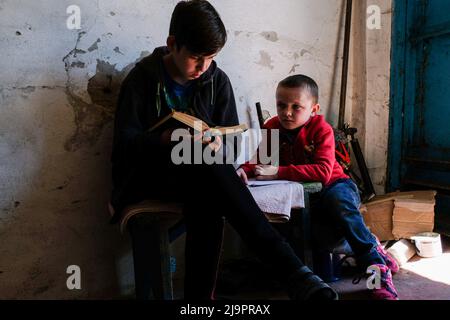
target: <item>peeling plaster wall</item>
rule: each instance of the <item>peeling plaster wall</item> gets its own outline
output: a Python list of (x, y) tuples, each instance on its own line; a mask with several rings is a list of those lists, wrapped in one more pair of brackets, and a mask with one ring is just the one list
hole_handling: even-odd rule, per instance
[[(346, 121), (358, 129), (358, 137), (375, 190), (377, 194), (383, 194), (385, 190), (387, 163), (388, 139), (389, 98), (390, 92), (389, 84), (390, 78), (390, 55), (392, 4), (392, 0), (359, 0), (353, 2), (352, 37), (351, 42), (346, 117)], [(369, 5), (378, 5), (381, 10), (381, 29), (366, 29), (367, 9)]]
[[(113, 112), (120, 82), (137, 61), (165, 42), (172, 10), (177, 1), (155, 0), (151, 1), (133, 0), (96, 1), (80, 0), (75, 3), (81, 8), (81, 30), (66, 29), (66, 9), (74, 1), (55, 1), (0, 0), (0, 44), (1, 48), (0, 71), (0, 299), (32, 298), (117, 298), (131, 282), (129, 256), (124, 255), (127, 238), (119, 235), (117, 228), (108, 224), (107, 204), (110, 190), (110, 157)], [(337, 123), (341, 54), (340, 39), (342, 35), (342, 1), (316, 0), (264, 0), (252, 1), (232, 0), (224, 1), (214, 0), (214, 4), (224, 20), (228, 33), (228, 43), (216, 60), (232, 80), (241, 121), (256, 125), (255, 103), (259, 101), (271, 114), (275, 114), (274, 90), (278, 81), (289, 74), (304, 73), (314, 77), (320, 86), (322, 112), (332, 124)], [(369, 163), (372, 172), (380, 181), (384, 179), (385, 147), (387, 124), (387, 81), (388, 59), (379, 64), (378, 52), (366, 57), (367, 65), (360, 68), (374, 68), (381, 77), (367, 77), (365, 81), (377, 81), (377, 87), (364, 93), (367, 110), (376, 110), (365, 112), (364, 127), (366, 131), (366, 155), (374, 158)], [(66, 287), (66, 267), (73, 264), (80, 265), (82, 273), (82, 289), (70, 291)], [(384, 48), (388, 34), (384, 25), (383, 33), (368, 34), (369, 46), (382, 46), (380, 54), (387, 55), (389, 48)], [(357, 107), (352, 107), (348, 116), (358, 111)]]
[(229, 40), (221, 55), (217, 59), (230, 76), (234, 86), (236, 99), (239, 106), (240, 118), (244, 121), (256, 120), (255, 103), (259, 101), (264, 109), (268, 110), (272, 116), (276, 114), (275, 101), (275, 89), (278, 82), (289, 74), (302, 73), (308, 74), (318, 82), (321, 94), (322, 112), (334, 122), (337, 115), (338, 87), (341, 50), (339, 43), (342, 8), (342, 1), (298, 1), (285, 0), (281, 1), (261, 1), (244, 4), (238, 1), (230, 1), (223, 3), (216, 1), (218, 7), (225, 21), (229, 34)]

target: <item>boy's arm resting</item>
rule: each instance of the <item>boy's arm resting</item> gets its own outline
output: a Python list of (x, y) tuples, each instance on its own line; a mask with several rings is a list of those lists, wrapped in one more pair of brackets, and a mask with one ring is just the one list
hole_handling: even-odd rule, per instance
[(278, 172), (278, 178), (282, 180), (301, 181), (320, 181), (323, 185), (327, 185), (332, 175), (335, 159), (335, 145), (333, 132), (331, 127), (320, 134), (316, 138), (314, 142), (315, 147), (313, 159), (313, 164), (308, 164), (296, 165), (280, 166)]
[(238, 168), (242, 168), (248, 177), (254, 177), (254, 170), (255, 164), (251, 164), (247, 162), (243, 164)]

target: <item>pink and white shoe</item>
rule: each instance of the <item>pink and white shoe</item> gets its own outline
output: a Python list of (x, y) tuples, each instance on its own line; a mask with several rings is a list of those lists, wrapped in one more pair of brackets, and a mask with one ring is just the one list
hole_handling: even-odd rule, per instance
[(383, 248), (378, 238), (374, 235), (373, 235), (377, 242), (377, 246), (376, 248), (377, 252), (381, 255), (385, 262), (388, 268), (390, 269), (392, 273), (396, 273), (398, 272), (400, 268), (398, 264), (393, 257), (391, 257), (387, 251)]
[(386, 265), (380, 264), (376, 264), (372, 266), (377, 266), (380, 271), (380, 288), (371, 289), (371, 295), (374, 300), (398, 300), (398, 294), (395, 287), (393, 283), (391, 271)]

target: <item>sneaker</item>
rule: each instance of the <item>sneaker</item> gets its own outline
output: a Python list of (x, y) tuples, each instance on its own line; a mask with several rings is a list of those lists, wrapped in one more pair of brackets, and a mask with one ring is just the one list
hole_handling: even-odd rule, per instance
[(392, 273), (396, 273), (398, 272), (400, 268), (398, 264), (382, 246), (378, 238), (374, 235), (375, 240), (376, 238), (377, 245), (376, 249), (379, 254), (381, 255), (385, 262), (387, 266), (391, 271)]
[(380, 271), (380, 288), (371, 289), (371, 295), (374, 300), (398, 300), (398, 294), (395, 287), (393, 283), (391, 271), (386, 265), (376, 264), (372, 266), (378, 267)]

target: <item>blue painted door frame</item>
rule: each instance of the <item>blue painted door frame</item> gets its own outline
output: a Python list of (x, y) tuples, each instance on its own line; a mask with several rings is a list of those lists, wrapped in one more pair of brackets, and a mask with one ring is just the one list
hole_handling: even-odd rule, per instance
[(390, 115), (387, 190), (434, 189), (438, 191), (436, 211), (436, 227), (450, 234), (450, 54), (450, 0), (393, 0), (393, 8)]

